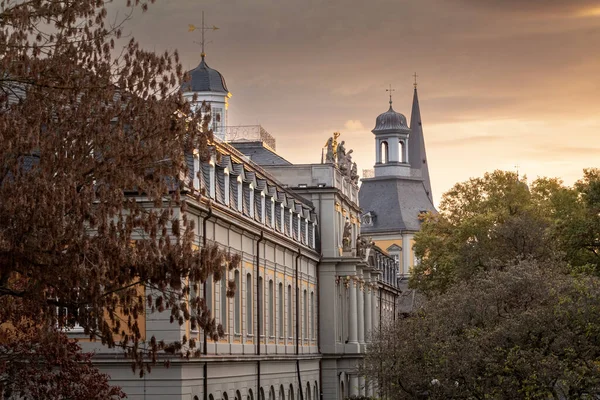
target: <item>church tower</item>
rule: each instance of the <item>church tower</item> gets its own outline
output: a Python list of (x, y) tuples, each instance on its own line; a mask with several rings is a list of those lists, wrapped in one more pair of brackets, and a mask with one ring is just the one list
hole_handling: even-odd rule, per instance
[[(204, 102), (211, 107), (211, 118), (210, 127), (213, 131), (214, 137), (224, 141), (226, 132), (228, 107), (228, 101), (231, 97), (231, 93), (229, 92), (224, 78), (220, 72), (209, 67), (205, 59), (207, 55), (203, 52), (201, 55), (201, 62), (196, 68), (188, 72), (190, 79), (183, 84), (181, 88), (184, 98), (192, 103), (192, 109), (197, 110)], [(196, 100), (193, 99), (196, 94)]]
[(373, 178), (363, 178), (359, 194), (359, 202), (363, 210), (361, 230), (361, 235), (371, 237), (377, 246), (389, 253), (398, 263), (400, 274), (399, 279), (408, 278), (411, 269), (419, 261), (415, 259), (413, 248), (414, 234), (420, 230), (420, 214), (429, 211), (436, 211), (433, 204), (416, 83), (415, 85), (411, 117), (409, 128), (405, 116), (393, 109), (391, 95), (389, 110), (377, 116), (375, 127), (372, 131), (374, 135), (376, 160)]

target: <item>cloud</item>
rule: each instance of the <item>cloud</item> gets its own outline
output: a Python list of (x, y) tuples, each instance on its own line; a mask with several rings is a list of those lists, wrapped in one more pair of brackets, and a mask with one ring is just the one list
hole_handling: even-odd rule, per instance
[(344, 126), (347, 130), (352, 131), (364, 131), (365, 127), (364, 126), (360, 120), (349, 120), (345, 122)]

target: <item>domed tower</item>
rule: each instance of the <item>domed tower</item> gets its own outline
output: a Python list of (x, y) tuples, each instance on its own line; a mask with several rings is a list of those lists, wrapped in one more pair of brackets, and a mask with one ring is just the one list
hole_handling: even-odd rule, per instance
[[(232, 94), (229, 92), (223, 75), (218, 71), (209, 67), (205, 60), (206, 55), (203, 51), (200, 64), (194, 69), (188, 72), (189, 76), (189, 80), (184, 83), (181, 88), (183, 95), (188, 101), (193, 102), (192, 107), (195, 111), (204, 102), (211, 107), (211, 119), (210, 126), (215, 137), (223, 141), (225, 140), (225, 136), (227, 123), (228, 101)], [(196, 94), (196, 100), (193, 99)]]
[(374, 167), (374, 177), (362, 179), (362, 184), (359, 193), (359, 203), (363, 211), (361, 227), (361, 235), (371, 237), (377, 246), (387, 251), (397, 262), (397, 278), (401, 280), (408, 277), (412, 268), (418, 263), (413, 250), (414, 234), (419, 231), (422, 219), (421, 214), (425, 212), (435, 212), (432, 196), (416, 86), (415, 82), (410, 128), (404, 115), (393, 110), (391, 98), (389, 110), (377, 116), (375, 127), (372, 131), (375, 136), (376, 154), (376, 163)]
[(408, 161), (408, 143), (410, 131), (406, 118), (404, 115), (393, 110), (391, 96), (390, 98), (390, 106), (388, 111), (379, 115), (376, 120), (376, 125), (372, 132), (375, 136), (376, 152), (376, 163), (374, 167), (375, 177), (390, 176), (390, 175), (401, 176), (410, 176), (410, 165)]

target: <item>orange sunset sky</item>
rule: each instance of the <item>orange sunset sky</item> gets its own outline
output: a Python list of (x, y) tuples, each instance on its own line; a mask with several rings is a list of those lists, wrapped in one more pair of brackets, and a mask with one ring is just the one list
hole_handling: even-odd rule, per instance
[(200, 24), (203, 9), (207, 24), (219, 26), (219, 31), (209, 33), (206, 62), (224, 75), (231, 93), (229, 125), (260, 124), (277, 139), (277, 152), (294, 163), (320, 162), (321, 148), (333, 131), (340, 131), (360, 170), (373, 167), (375, 146), (371, 132), (377, 115), (388, 109), (387, 86), (394, 86), (394, 109), (410, 117), (414, 71), (419, 75), (418, 89), (434, 197), (438, 203), (441, 195), (455, 183), (497, 169), (514, 170), (516, 165), (530, 180), (538, 176), (557, 176), (570, 185), (582, 175), (582, 168), (600, 166), (600, 1), (593, 0), (258, 0), (157, 0), (147, 13), (136, 12), (126, 28), (144, 47), (158, 51), (178, 49), (185, 69), (192, 69), (200, 62), (199, 34), (187, 32), (188, 24)]

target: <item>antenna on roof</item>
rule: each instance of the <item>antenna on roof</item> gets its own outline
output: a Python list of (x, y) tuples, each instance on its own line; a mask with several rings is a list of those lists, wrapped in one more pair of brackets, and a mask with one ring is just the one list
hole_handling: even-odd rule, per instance
[(203, 59), (206, 55), (205, 50), (205, 44), (210, 43), (205, 41), (205, 32), (210, 30), (215, 31), (219, 29), (219, 28), (214, 25), (209, 27), (205, 26), (204, 15), (204, 11), (202, 11), (202, 17), (201, 26), (199, 27), (193, 24), (189, 24), (188, 27), (188, 32), (192, 32), (196, 30), (201, 30), (201, 40), (200, 42), (194, 41), (194, 43), (200, 44), (202, 49), (201, 56)]

